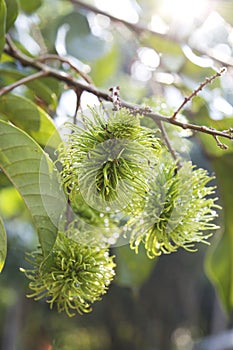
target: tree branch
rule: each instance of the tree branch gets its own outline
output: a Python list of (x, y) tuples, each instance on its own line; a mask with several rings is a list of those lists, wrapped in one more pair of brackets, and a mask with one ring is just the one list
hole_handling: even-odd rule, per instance
[(109, 95), (103, 91), (97, 90), (93, 85), (80, 82), (80, 81), (72, 76), (72, 75), (60, 70), (56, 69), (38, 61), (36, 58), (32, 58), (26, 55), (18, 49), (14, 43), (9, 35), (6, 35), (7, 46), (5, 44), (4, 52), (11, 56), (20, 61), (23, 65), (32, 67), (40, 71), (46, 71), (48, 75), (66, 83), (69, 86), (77, 89), (82, 91), (86, 91), (92, 93), (98, 97), (102, 97), (103, 99), (108, 101), (112, 101)]
[(81, 76), (87, 83), (91, 84), (93, 83), (90, 77), (86, 74), (78, 69), (71, 61), (71, 60), (65, 57), (62, 57), (58, 55), (54, 54), (47, 54), (40, 56), (35, 59), (39, 62), (44, 62), (48, 60), (55, 60), (59, 61), (63, 63), (67, 63), (70, 67), (71, 68)]
[[(100, 99), (107, 101), (114, 102), (112, 96), (104, 91), (99, 89), (94, 86), (90, 84), (85, 84), (81, 82), (70, 74), (68, 74), (63, 71), (53, 68), (30, 57), (21, 52), (15, 45), (11, 39), (9, 35), (7, 35), (7, 45), (5, 45), (4, 51), (9, 55), (20, 61), (23, 65), (32, 67), (43, 72), (38, 72), (40, 77), (45, 74), (65, 83), (70, 87), (81, 92), (86, 91), (95, 95)], [(207, 134), (214, 136), (218, 136), (232, 140), (233, 138), (233, 134), (231, 130), (219, 131), (205, 126), (201, 126), (183, 122), (173, 118), (161, 115), (158, 113), (152, 113), (148, 108), (144, 108), (139, 105), (131, 103), (127, 101), (121, 100), (121, 106), (130, 109), (134, 113), (139, 113), (139, 112), (145, 116), (152, 118), (156, 122), (160, 121), (172, 124), (180, 127), (184, 129), (188, 129), (199, 132)]]
[(181, 165), (180, 160), (178, 154), (172, 146), (167, 134), (166, 130), (165, 130), (164, 126), (161, 121), (158, 121), (157, 123), (161, 131), (162, 137), (164, 141), (164, 142), (167, 147), (173, 158), (177, 163), (178, 167), (181, 168)]
[(42, 70), (37, 72), (36, 73), (25, 77), (11, 84), (0, 89), (0, 97), (16, 88), (17, 87), (28, 83), (39, 78), (44, 77), (49, 74), (47, 72), (47, 71)]

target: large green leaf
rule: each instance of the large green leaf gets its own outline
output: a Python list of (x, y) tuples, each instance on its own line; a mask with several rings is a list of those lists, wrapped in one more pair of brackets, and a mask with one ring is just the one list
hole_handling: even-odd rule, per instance
[(25, 218), (25, 205), (22, 199), (22, 198), (16, 188), (12, 186), (11, 182), (8, 187), (0, 187), (0, 214), (3, 218), (7, 220), (11, 220), (11, 219), (19, 216)]
[(149, 259), (143, 247), (140, 247), (138, 254), (131, 250), (128, 244), (115, 248), (116, 260), (116, 277), (115, 282), (121, 286), (128, 287), (133, 289), (138, 288), (147, 280), (155, 265), (157, 259)]
[(50, 159), (33, 139), (20, 129), (3, 121), (0, 121), (0, 166), (4, 172), (18, 190), (25, 202), (32, 216), (44, 254), (48, 255), (55, 241), (61, 213), (65, 207), (65, 203), (60, 192), (60, 187), (57, 178), (57, 174), (52, 161)]
[(11, 121), (15, 125), (21, 129), (25, 131), (41, 145), (44, 146), (48, 145), (53, 148), (57, 148), (61, 141), (60, 136), (52, 120), (48, 114), (43, 110), (35, 104), (29, 100), (23, 97), (11, 94), (7, 94), (0, 97), (0, 118), (1, 120), (1, 115), (5, 117), (3, 119)]
[(232, 213), (233, 203), (233, 194), (232, 190), (233, 176), (232, 178), (233, 170), (233, 154), (227, 154), (213, 161), (213, 163), (218, 181), (218, 185), (223, 209), (223, 230), (222, 235), (217, 241), (215, 245), (210, 248), (206, 261), (206, 270), (210, 279), (215, 286), (218, 292), (223, 305), (228, 313), (232, 312), (233, 308), (233, 217)]
[(5, 0), (6, 5), (7, 9), (6, 27), (6, 33), (14, 23), (18, 15), (18, 4), (16, 0)]
[(0, 167), (0, 186), (1, 188), (6, 187), (12, 186), (11, 185), (11, 184), (9, 180), (1, 169)]
[(4, 266), (5, 261), (7, 252), (7, 240), (6, 233), (3, 222), (0, 216), (0, 272), (1, 272)]
[(0, 58), (4, 47), (5, 42), (5, 38), (6, 22), (6, 5), (4, 0), (0, 0)]
[(37, 10), (42, 4), (42, 0), (35, 0), (31, 1), (27, 0), (19, 0), (19, 3), (22, 10), (27, 13), (30, 14)]
[[(33, 91), (34, 94), (37, 99), (40, 99), (48, 105), (50, 109), (55, 109), (57, 105), (57, 97), (53, 90), (50, 89), (46, 83), (46, 78), (39, 78), (41, 79), (34, 80), (26, 84), (29, 89)], [(29, 75), (35, 73), (32, 70), (29, 74), (23, 71), (18, 70), (14, 65), (9, 66), (11, 65), (3, 63), (1, 64), (0, 65), (0, 86), (5, 86), (10, 84)]]

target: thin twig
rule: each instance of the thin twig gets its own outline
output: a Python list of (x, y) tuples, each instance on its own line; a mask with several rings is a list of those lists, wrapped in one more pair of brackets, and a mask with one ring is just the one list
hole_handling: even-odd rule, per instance
[(28, 83), (39, 78), (44, 77), (49, 74), (45, 71), (41, 70), (31, 75), (25, 77), (15, 82), (0, 89), (0, 97), (16, 88), (20, 86)]
[(218, 136), (214, 135), (213, 136), (217, 144), (217, 146), (223, 150), (229, 149), (228, 148), (228, 146), (221, 142), (218, 138)]
[(4, 52), (18, 60), (25, 66), (30, 66), (38, 70), (42, 70), (47, 72), (51, 76), (65, 83), (69, 86), (78, 89), (92, 93), (97, 96), (101, 97), (105, 100), (112, 102), (111, 96), (102, 91), (98, 90), (91, 84), (85, 84), (78, 80), (70, 74), (60, 70), (56, 69), (38, 61), (26, 55), (18, 49), (12, 40), (8, 33), (6, 36), (7, 45), (5, 45)]
[[(31, 58), (27, 56), (18, 49), (8, 35), (7, 40), (8, 45), (6, 45), (4, 51), (9, 55), (20, 61), (24, 65), (33, 67), (38, 70), (46, 72), (48, 75), (66, 83), (70, 87), (76, 89), (80, 91), (85, 91), (89, 92), (93, 94), (98, 98), (107, 101), (113, 102), (111, 95), (102, 90), (101, 90), (90, 84), (85, 84), (76, 79), (71, 75), (64, 72), (48, 66)], [(209, 127), (196, 125), (188, 123), (185, 123), (174, 118), (164, 116), (157, 113), (152, 113), (149, 109), (143, 108), (143, 114), (153, 119), (155, 122), (160, 121), (175, 125), (180, 127), (184, 129), (188, 129), (206, 134), (219, 136), (225, 138), (232, 140), (233, 138), (233, 134), (229, 130), (223, 131), (219, 131)], [(131, 110), (133, 113), (142, 110), (142, 107), (139, 105), (131, 103), (127, 101), (121, 100), (121, 105)]]
[(158, 115), (153, 113), (149, 114), (143, 114), (146, 116), (151, 118), (155, 121), (161, 120), (161, 121), (169, 123), (173, 125), (175, 125), (184, 129), (184, 130), (189, 129), (194, 131), (203, 133), (208, 134), (214, 136), (218, 136), (232, 140), (233, 140), (233, 135), (228, 132), (230, 131), (227, 130), (223, 132), (223, 131), (216, 130), (216, 129), (205, 126), (201, 126), (193, 124), (181, 122), (176, 119), (171, 119), (171, 117), (167, 117)]
[(178, 114), (188, 102), (192, 100), (205, 86), (212, 83), (216, 78), (221, 76), (222, 74), (226, 72), (226, 68), (224, 66), (221, 70), (209, 78), (206, 78), (205, 81), (200, 84), (189, 96), (184, 98), (184, 100), (181, 104), (173, 114), (171, 118), (171, 119), (175, 119)]
[(70, 67), (71, 68), (83, 78), (87, 83), (92, 84), (93, 82), (91, 78), (86, 74), (77, 68), (71, 61), (71, 60), (65, 57), (62, 57), (58, 55), (54, 54), (44, 54), (46, 55), (42, 55), (36, 58), (36, 60), (40, 62), (44, 62), (48, 60), (55, 60), (59, 61), (63, 63), (67, 63)]
[(73, 124), (76, 125), (77, 123), (77, 115), (80, 105), (81, 100), (81, 96), (83, 91), (77, 90), (75, 90), (76, 96), (76, 106), (74, 115), (73, 120)]
[(175, 150), (171, 144), (170, 140), (169, 139), (166, 131), (162, 122), (161, 121), (157, 121), (157, 125), (158, 125), (161, 131), (161, 134), (165, 144), (167, 147), (173, 158), (177, 163), (178, 168), (181, 168), (182, 166), (181, 161), (180, 163), (180, 158), (178, 154)]

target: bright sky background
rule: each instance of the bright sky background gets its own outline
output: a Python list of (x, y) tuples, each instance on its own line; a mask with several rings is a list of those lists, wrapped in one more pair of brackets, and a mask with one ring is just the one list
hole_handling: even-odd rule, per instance
[[(159, 0), (160, 7), (159, 11), (163, 17), (164, 15), (167, 19), (170, 16), (181, 22), (183, 21), (192, 20), (201, 16), (207, 9), (209, 4), (209, 0)], [(133, 0), (95, 0), (95, 5), (102, 10), (110, 13), (115, 16), (133, 23), (135, 23), (138, 21), (140, 13), (140, 8), (137, 3)], [(151, 15), (157, 15), (152, 13)]]

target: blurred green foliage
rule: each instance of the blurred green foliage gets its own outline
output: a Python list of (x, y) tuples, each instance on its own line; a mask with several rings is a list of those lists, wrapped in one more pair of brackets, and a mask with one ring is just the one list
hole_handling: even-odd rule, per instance
[[(219, 140), (229, 147), (226, 151), (218, 147), (214, 138), (203, 133), (191, 137), (193, 146), (188, 156), (198, 165), (206, 167), (215, 174), (219, 191), (220, 203), (223, 209), (220, 221), (221, 231), (215, 234), (210, 248), (202, 247), (195, 255), (180, 251), (176, 254), (159, 258), (157, 262), (147, 259), (143, 250), (136, 255), (125, 245), (113, 248), (117, 264), (117, 278), (102, 302), (97, 304), (93, 313), (84, 318), (78, 316), (71, 320), (50, 310), (45, 302), (36, 303), (25, 298), (27, 290), (25, 279), (18, 271), (19, 266), (25, 265), (24, 252), (31, 249), (37, 244), (29, 213), (18, 194), (0, 169), (0, 214), (3, 219), (7, 233), (8, 254), (0, 280), (0, 348), (7, 350), (51, 349), (58, 350), (89, 350), (142, 349), (191, 350), (194, 340), (226, 328), (226, 317), (216, 300), (214, 289), (204, 273), (203, 264), (207, 252), (205, 267), (210, 280), (217, 288), (223, 307), (230, 314), (233, 308), (233, 215), (232, 175), (233, 167), (233, 141)], [(120, 85), (121, 97), (135, 103), (140, 102), (146, 97), (154, 96), (157, 101), (164, 100), (169, 111), (177, 108), (185, 96), (192, 92), (206, 76), (210, 76), (223, 65), (220, 60), (232, 62), (232, 25), (233, 1), (208, 1), (204, 12), (193, 18), (184, 13), (182, 17), (161, 8), (164, 1), (141, 0), (120, 2), (121, 17), (130, 21), (130, 14), (136, 12), (145, 24), (150, 24), (155, 31), (168, 31), (164, 36), (133, 30), (119, 22), (111, 21), (107, 17), (95, 13), (80, 5), (72, 5), (70, 1), (42, 0), (0, 0), (0, 51), (2, 58), (0, 65), (0, 87), (5, 86), (34, 72), (32, 68), (23, 65), (2, 52), (5, 44), (4, 34), (8, 31), (23, 51), (32, 57), (48, 53), (64, 55), (80, 69), (88, 73), (99, 88), (107, 89), (112, 85)], [(32, 161), (31, 146), (35, 141), (39, 143), (37, 152), (43, 152), (40, 147), (55, 148), (59, 142), (59, 136), (56, 130), (60, 119), (70, 120), (70, 106), (75, 110), (76, 99), (67, 97), (64, 85), (51, 78), (40, 78), (14, 90), (15, 95), (4, 95), (0, 101), (0, 129), (6, 138), (10, 136), (4, 126), (7, 120), (17, 127), (17, 133), (28, 140), (28, 150), (19, 149), (22, 154), (22, 172), (26, 161)], [(183, 113), (190, 122), (225, 130), (233, 127), (232, 65), (229, 65), (227, 73), (206, 88), (186, 106)], [(6, 236), (1, 219), (0, 224), (0, 269), (2, 269), (6, 248)], [(86, 2), (114, 15), (114, 0), (106, 2), (90, 0)], [(51, 67), (60, 68), (84, 81), (66, 63), (50, 61)], [(182, 144), (177, 141), (177, 129), (168, 125), (168, 134), (174, 141), (176, 149), (182, 151)], [(15, 156), (17, 146), (15, 138), (8, 141), (12, 143), (11, 157)], [(22, 176), (16, 177), (13, 171), (10, 176), (16, 185)], [(148, 47), (156, 52), (152, 60), (148, 58)], [(32, 174), (26, 174), (29, 184), (34, 185)], [(212, 53), (218, 56), (218, 60), (208, 57)], [(35, 215), (38, 209), (31, 200)], [(6, 156), (1, 149), (1, 160)], [(155, 56), (159, 64), (154, 66)], [(193, 1), (190, 5), (190, 14), (192, 10)]]

